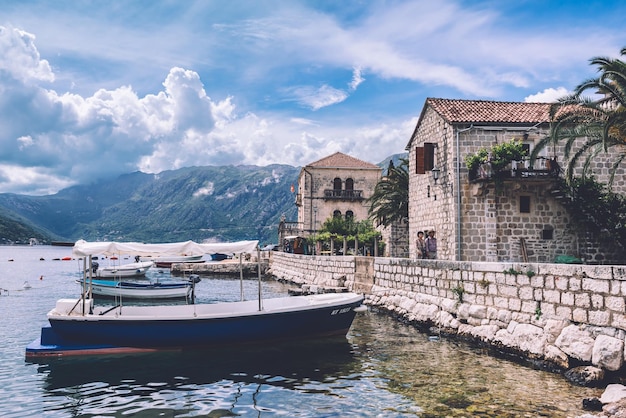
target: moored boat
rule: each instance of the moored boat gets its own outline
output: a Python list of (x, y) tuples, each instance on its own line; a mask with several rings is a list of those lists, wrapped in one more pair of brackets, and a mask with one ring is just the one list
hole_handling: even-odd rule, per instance
[(192, 348), (277, 340), (289, 340), (345, 334), (349, 329), (356, 313), (355, 309), (361, 305), (363, 296), (352, 293), (322, 294), (265, 299), (260, 311), (255, 300), (250, 301), (191, 305), (95, 307), (91, 299), (85, 301), (85, 306), (80, 299), (63, 299), (48, 313), (49, 327), (44, 327), (40, 338), (26, 348), (26, 357), (53, 355), (75, 355), (98, 352), (129, 352)]
[[(204, 262), (202, 253), (201, 255), (182, 255), (166, 256), (162, 256), (156, 257), (152, 259), (156, 267), (165, 267), (169, 268), (172, 264), (179, 263), (200, 263)], [(150, 257), (145, 257), (141, 260), (150, 260)]]
[[(153, 300), (162, 299), (190, 299), (194, 288), (195, 281), (191, 276), (189, 281), (164, 282), (140, 282), (105, 280), (87, 280), (86, 285), (91, 287), (90, 291), (95, 296), (112, 298), (133, 299)], [(85, 278), (77, 281), (84, 285)]]
[[(348, 331), (363, 300), (363, 296), (355, 293), (339, 293), (284, 297), (264, 299), (260, 293), (260, 280), (258, 300), (204, 304), (134, 306), (96, 306), (84, 288), (82, 295), (76, 299), (61, 299), (47, 315), (49, 325), (42, 328), (40, 337), (26, 347), (26, 357), (34, 357), (181, 349), (276, 340), (291, 340), (344, 334)], [(178, 250), (174, 244), (162, 244), (163, 248), (156, 244), (114, 243), (87, 243), (83, 241), (76, 244), (73, 250), (74, 256), (85, 257), (94, 254), (124, 253), (141, 255), (155, 251)], [(210, 254), (218, 252), (239, 254), (248, 253), (258, 249), (258, 241), (244, 241), (239, 243), (211, 244), (182, 243), (196, 253)]]
[(140, 277), (145, 276), (147, 272), (154, 264), (152, 261), (139, 261), (139, 262), (124, 264), (116, 266), (100, 267), (97, 262), (92, 262), (92, 270), (95, 274), (96, 277), (103, 278), (121, 278)]

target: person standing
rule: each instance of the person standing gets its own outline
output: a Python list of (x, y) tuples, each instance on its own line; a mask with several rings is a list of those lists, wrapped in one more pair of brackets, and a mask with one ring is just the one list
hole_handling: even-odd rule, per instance
[(426, 239), (426, 258), (431, 259), (436, 259), (437, 257), (437, 240), (434, 235), (436, 231), (432, 230), (428, 232), (428, 236)]
[(418, 259), (422, 259), (426, 258), (427, 251), (426, 250), (426, 242), (424, 238), (424, 232), (420, 230), (417, 234), (416, 246), (417, 252), (417, 257)]

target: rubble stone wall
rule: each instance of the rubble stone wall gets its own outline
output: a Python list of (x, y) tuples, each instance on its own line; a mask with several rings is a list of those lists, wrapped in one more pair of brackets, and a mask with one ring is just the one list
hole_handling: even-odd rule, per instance
[(626, 266), (465, 262), (434, 260), (415, 260), (381, 257), (373, 259), (373, 271), (368, 286), (360, 286), (364, 272), (354, 273), (358, 267), (354, 257), (299, 256), (281, 253), (273, 255), (269, 270), (275, 276), (298, 283), (315, 284), (321, 286), (346, 286), (349, 290), (366, 289), (366, 303), (394, 313), (410, 321), (434, 326), (445, 332), (453, 333), (489, 344), (502, 350), (545, 361), (563, 369), (582, 364), (590, 364), (609, 371), (624, 369), (626, 326)]

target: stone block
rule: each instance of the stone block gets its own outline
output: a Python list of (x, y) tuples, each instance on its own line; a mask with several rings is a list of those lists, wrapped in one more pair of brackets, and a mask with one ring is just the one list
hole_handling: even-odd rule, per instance
[(608, 326), (610, 322), (610, 313), (605, 311), (588, 311), (588, 323), (592, 325), (601, 326)]
[(571, 306), (575, 306), (575, 294), (571, 292), (565, 292), (561, 293), (561, 303), (564, 305)]
[(544, 290), (543, 293), (543, 299), (544, 301), (557, 304), (560, 303), (560, 292), (556, 290)]
[(596, 279), (587, 277), (582, 279), (582, 289), (588, 291), (592, 293), (609, 293), (609, 280), (604, 280)]
[(585, 293), (581, 294), (576, 294), (575, 299), (575, 306), (579, 308), (587, 308), (591, 307), (591, 299), (589, 294)]
[(572, 291), (578, 291), (582, 289), (582, 281), (580, 278), (576, 277), (570, 277), (569, 280), (569, 290)]
[(625, 304), (625, 300), (624, 297), (609, 296), (605, 298), (605, 306), (606, 308), (616, 312), (624, 312), (626, 308)]
[(575, 308), (573, 311), (572, 315), (572, 319), (574, 322), (583, 323), (587, 323), (588, 319), (588, 311), (585, 309), (579, 308)]
[(592, 364), (610, 371), (616, 371), (620, 369), (624, 362), (624, 341), (607, 335), (598, 335), (596, 338), (592, 353)]
[(556, 310), (555, 314), (556, 318), (567, 320), (572, 320), (572, 309), (568, 307), (562, 306), (556, 306)]
[(595, 341), (592, 335), (587, 330), (575, 325), (569, 325), (562, 330), (554, 345), (568, 355), (576, 359), (587, 362), (591, 361), (593, 349)]

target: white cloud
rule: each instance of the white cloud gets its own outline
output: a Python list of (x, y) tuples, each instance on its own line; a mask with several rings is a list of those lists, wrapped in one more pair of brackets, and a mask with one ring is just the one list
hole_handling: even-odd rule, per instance
[(31, 136), (28, 135), (17, 138), (18, 145), (19, 150), (22, 150), (29, 147), (33, 145), (33, 140)]
[(321, 87), (317, 88), (306, 86), (294, 87), (286, 90), (290, 92), (290, 93), (295, 101), (313, 110), (318, 110), (322, 108), (343, 102), (348, 96), (346, 92), (332, 87), (328, 85), (322, 85)]
[(213, 194), (214, 190), (214, 183), (212, 182), (208, 182), (205, 186), (198, 189), (198, 190), (193, 193), (193, 197), (209, 196)]
[(533, 103), (550, 103), (555, 102), (559, 99), (571, 93), (564, 87), (558, 87), (556, 88), (548, 88), (538, 93), (525, 97), (523, 101)]
[(350, 90), (356, 90), (359, 85), (365, 81), (365, 78), (362, 77), (362, 73), (361, 68), (357, 67), (356, 66), (353, 70), (353, 76), (351, 81), (349, 85), (350, 86)]
[(30, 83), (36, 81), (45, 81), (50, 82), (54, 81), (54, 77), (48, 61), (40, 59), (40, 55), (35, 46), (35, 36), (22, 30), (14, 28), (10, 26), (4, 27), (0, 26), (0, 66), (0, 71), (5, 72), (12, 78), (24, 83)]
[[(591, 56), (617, 54), (625, 38), (602, 19), (619, 13), (580, 18), (581, 26), (567, 25), (567, 19), (546, 19), (541, 27), (525, 9), (522, 17), (510, 12), (521, 8), (511, 2), (478, 3), (454, 1), (373, 1), (364, 6), (341, 2), (331, 8), (304, 1), (284, 2), (270, 9), (265, 2), (253, 2), (246, 7), (218, 7), (209, 2), (155, 2), (150, 8), (113, 0), (114, 8), (87, 1), (67, 10), (36, 0), (37, 8), (17, 2), (5, 11), (4, 20), (18, 22), (36, 35), (8, 26), (0, 28), (0, 190), (30, 193), (50, 192), (56, 188), (137, 170), (152, 173), (193, 165), (252, 164), (263, 165), (280, 163), (302, 166), (339, 150), (373, 163), (405, 149), (425, 97), (489, 98), (503, 100), (551, 101), (568, 92), (565, 86), (576, 85), (593, 73), (587, 62)], [(166, 20), (158, 15), (167, 10)]]

